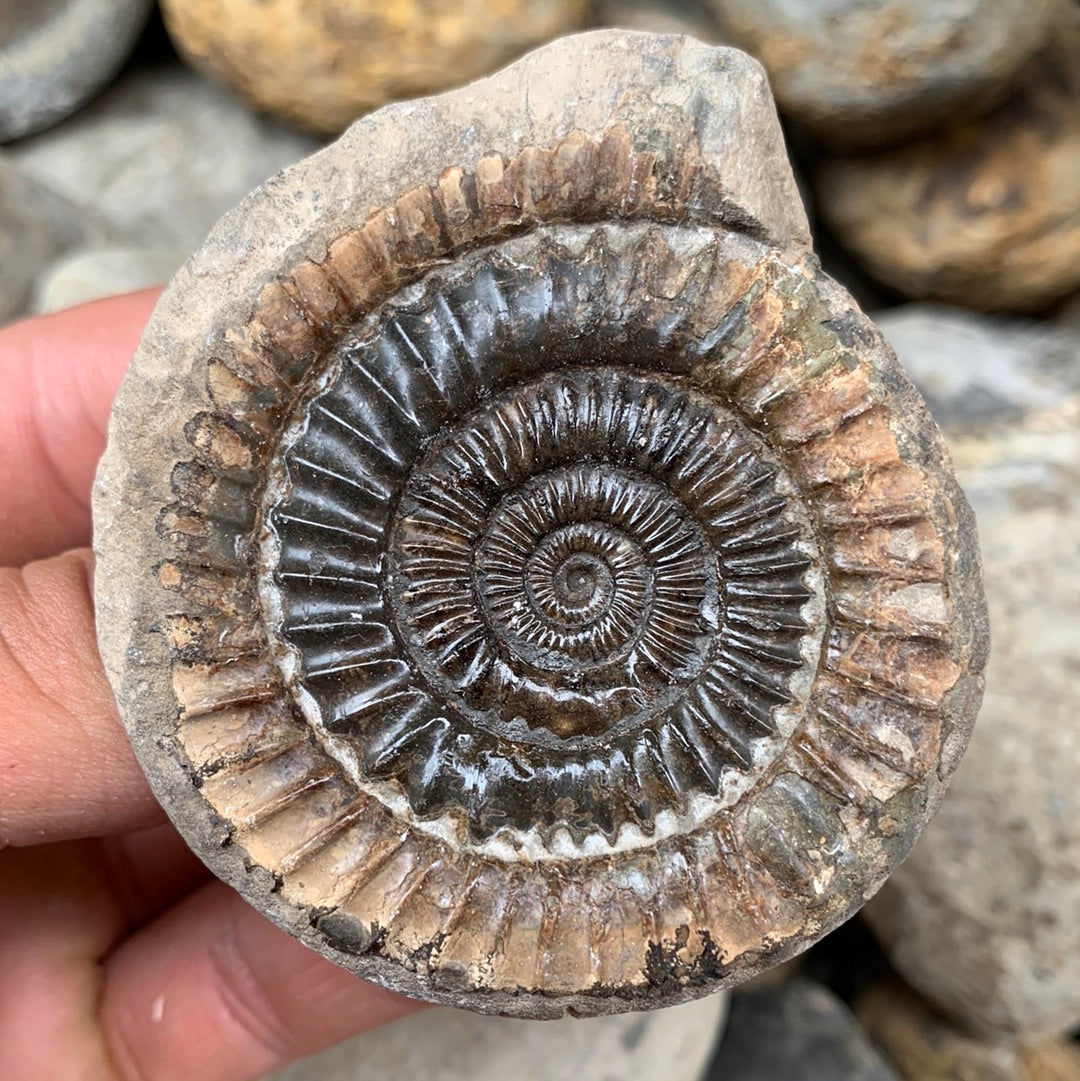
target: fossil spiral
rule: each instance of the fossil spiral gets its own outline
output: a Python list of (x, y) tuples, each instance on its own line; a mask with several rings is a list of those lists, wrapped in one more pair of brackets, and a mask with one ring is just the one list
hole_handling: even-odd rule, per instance
[[(810, 569), (818, 560), (812, 525), (793, 497), (794, 484), (768, 446), (731, 411), (687, 381), (687, 347), (654, 339), (653, 315), (622, 289), (662, 248), (711, 270), (712, 244), (648, 226), (560, 226), (480, 251), (422, 282), (345, 338), (286, 433), (282, 475), (271, 488), (264, 596), (281, 616), (280, 639), (324, 744), (358, 780), (395, 779), (421, 817), (459, 809), (473, 841), (505, 831), (546, 844), (562, 826), (579, 842), (596, 832), (613, 843), (628, 824), (653, 838), (663, 812), (686, 815), (694, 796), (731, 799), (764, 745), (789, 728), (780, 709), (801, 698), (822, 634), (822, 603)], [(701, 299), (679, 297), (687, 322)]]
[[(503, 134), (505, 151), (477, 151), (491, 132), (467, 133), (455, 159), (432, 147), (427, 174), (372, 208), (369, 189), (322, 219), (316, 236), (249, 276), (254, 288), (182, 332), (193, 284), (184, 282), (122, 397), (98, 487), (101, 640), (135, 744), (164, 803), (210, 865), (296, 934), (355, 971), (416, 995), (486, 1010), (540, 1017), (668, 1004), (731, 983), (811, 942), (858, 906), (908, 848), (964, 744), (978, 698), (984, 639), (970, 515), (947, 470), (938, 434), (873, 328), (819, 269), (782, 211), (756, 212), (749, 190), (706, 146), (704, 121), (656, 103), (676, 74), (626, 73), (624, 35), (597, 35), (546, 49), (500, 77), (538, 87), (565, 63), (618, 62), (626, 93), (599, 121), (578, 106), (579, 127), (533, 118), (529, 141)], [(634, 37), (657, 64), (725, 58), (709, 77), (746, 94), (758, 150), (776, 155), (776, 122), (751, 63), (729, 51)], [(171, 408), (169, 468), (140, 465), (148, 406), (177, 347), (188, 360), (191, 389)], [(119, 554), (133, 508), (155, 535), (135, 556)], [(154, 576), (133, 601), (125, 583), (150, 565)], [(288, 201), (280, 188), (266, 196), (279, 220)], [(368, 129), (339, 143), (346, 164)]]

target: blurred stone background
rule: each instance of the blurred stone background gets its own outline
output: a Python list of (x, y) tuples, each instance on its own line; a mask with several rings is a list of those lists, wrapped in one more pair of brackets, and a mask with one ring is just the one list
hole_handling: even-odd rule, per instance
[(959, 476), (978, 515), (993, 636), (986, 698), (974, 739), (941, 811), (906, 863), (859, 917), (783, 968), (733, 994), (726, 1026), (722, 1001), (627, 1017), (539, 1026), (430, 1010), (289, 1069), (281, 1081), (489, 1078), (689, 1081), (1080, 1081), (1080, 430), (1080, 3), (1065, 0), (382, 0), (162, 0), (160, 11), (148, 0), (8, 0), (0, 15), (0, 322), (163, 281), (197, 248), (214, 221), (269, 175), (317, 149), (358, 115), (384, 102), (461, 85), (557, 35), (595, 25), (688, 34), (752, 51), (768, 69), (826, 268), (877, 319), (947, 434)]

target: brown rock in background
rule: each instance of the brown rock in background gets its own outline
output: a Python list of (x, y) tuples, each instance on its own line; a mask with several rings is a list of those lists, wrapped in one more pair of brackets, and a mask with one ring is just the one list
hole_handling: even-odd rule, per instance
[(899, 982), (876, 985), (864, 994), (856, 1004), (856, 1017), (893, 1061), (907, 1081), (1076, 1081), (1080, 1076), (1080, 1053), (1070, 1041), (1059, 1037), (1048, 1037), (1021, 1044), (991, 1041), (966, 1034), (938, 1015)]
[(987, 107), (1003, 96), (1009, 79), (1046, 40), (1060, 0), (956, 0), (916, 3), (911, 0), (809, 0), (800, 4), (784, 0), (709, 0), (722, 21), (725, 40), (753, 53), (765, 66), (781, 109), (836, 147), (883, 146), (920, 131), (932, 130), (961, 111), (970, 113)]
[(386, 102), (442, 90), (494, 70), (531, 47), (583, 25), (588, 0), (390, 0), (381, 4), (365, 0), (163, 0), (161, 5), (168, 29), (179, 50), (200, 70), (233, 88), (257, 107), (271, 111), (299, 125), (326, 133), (337, 133), (362, 114)]
[(821, 216), (856, 257), (875, 277), (913, 298), (928, 298), (986, 310), (1038, 310), (1080, 287), (1080, 18), (1065, 25), (1053, 50), (1031, 62), (1011, 99), (985, 118), (943, 131), (939, 136), (872, 157), (839, 158), (823, 166), (816, 177)]

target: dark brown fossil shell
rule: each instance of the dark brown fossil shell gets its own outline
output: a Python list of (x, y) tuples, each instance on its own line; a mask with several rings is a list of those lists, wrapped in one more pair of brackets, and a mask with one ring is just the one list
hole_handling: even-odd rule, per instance
[(621, 119), (449, 166), (276, 272), (247, 311), (191, 345), (203, 408), (180, 405), (184, 444), (164, 494), (135, 450), (136, 409), (122, 399), (98, 493), (102, 621), (128, 602), (122, 507), (156, 520), (154, 581), (130, 610), (137, 629), (101, 635), (130, 729), (158, 793), (207, 861), (294, 933), (362, 975), (438, 1001), (536, 1017), (669, 1004), (731, 983), (803, 947), (858, 907), (908, 849), (964, 744), (978, 697), (984, 638), (970, 515), (946, 468), (939, 436), (877, 333), (805, 253), (778, 243), (734, 205), (683, 116)]

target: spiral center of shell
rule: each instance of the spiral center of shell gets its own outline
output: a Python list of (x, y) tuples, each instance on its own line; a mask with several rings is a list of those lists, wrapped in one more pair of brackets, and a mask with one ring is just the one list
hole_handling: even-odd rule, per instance
[[(411, 476), (401, 501), (391, 545), (397, 625), (419, 668), (447, 699), (492, 731), (509, 734), (523, 725), (564, 739), (598, 734), (650, 711), (703, 669), (718, 622), (717, 561), (693, 515), (665, 485), (651, 478), (629, 427), (602, 423), (593, 432), (581, 425), (590, 415), (611, 416), (662, 388), (613, 371), (556, 373), (513, 390), (444, 433)], [(510, 428), (508, 418), (547, 418), (551, 443), (546, 455), (522, 428)], [(516, 445), (519, 459), (509, 470), (499, 433)], [(663, 388), (685, 410), (685, 392)]]
[(534, 618), (541, 627), (559, 628), (566, 631), (595, 625), (615, 609), (618, 615), (631, 615), (642, 607), (651, 582), (642, 565), (640, 549), (627, 537), (615, 533), (603, 523), (574, 523), (555, 530), (542, 539), (528, 556), (523, 573), (524, 586), (529, 600), (528, 615), (522, 618), (523, 606), (518, 599), (510, 600), (508, 589), (492, 590), (489, 605), (502, 601), (502, 609), (511, 608), (511, 621), (519, 625)]

